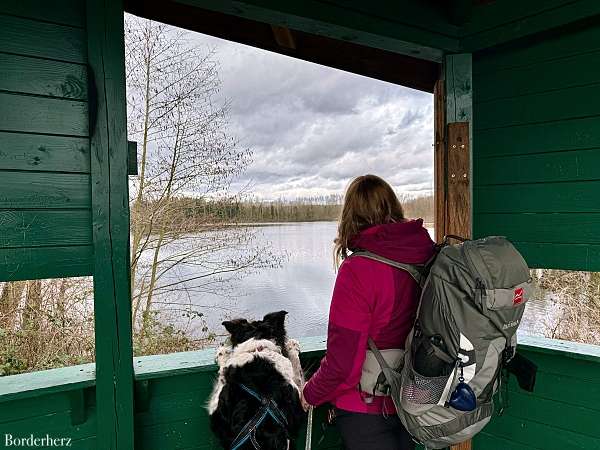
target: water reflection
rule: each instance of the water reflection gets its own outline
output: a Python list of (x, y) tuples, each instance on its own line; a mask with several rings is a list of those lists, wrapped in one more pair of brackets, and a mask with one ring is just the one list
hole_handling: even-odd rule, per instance
[[(328, 313), (335, 276), (333, 265), (332, 243), (336, 230), (336, 222), (307, 222), (305, 223), (290, 223), (258, 227), (257, 239), (259, 244), (270, 243), (275, 253), (287, 254), (287, 261), (279, 268), (261, 270), (244, 277), (233, 285), (234, 299), (225, 299), (213, 294), (207, 294), (191, 301), (199, 305), (213, 305), (203, 310), (209, 329), (219, 330), (223, 319), (230, 316), (259, 317), (269, 312), (282, 309), (288, 311), (288, 330), (290, 335), (296, 337), (318, 336), (326, 334)], [(539, 292), (535, 299), (528, 304), (520, 330), (521, 334), (543, 335), (548, 323), (544, 318), (553, 314), (553, 304), (551, 296)], [(433, 229), (428, 229), (432, 236)]]

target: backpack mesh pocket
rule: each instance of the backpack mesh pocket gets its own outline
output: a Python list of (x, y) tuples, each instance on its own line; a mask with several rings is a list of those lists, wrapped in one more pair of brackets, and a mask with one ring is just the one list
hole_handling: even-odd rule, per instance
[(450, 376), (430, 377), (425, 377), (415, 372), (411, 367), (405, 371), (405, 379), (403, 383), (402, 397), (402, 401), (425, 405), (434, 405), (438, 403), (442, 396)]

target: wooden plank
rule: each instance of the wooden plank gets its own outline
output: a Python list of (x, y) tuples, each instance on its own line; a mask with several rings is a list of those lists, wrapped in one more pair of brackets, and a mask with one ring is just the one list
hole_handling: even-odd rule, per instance
[(83, 365), (60, 368), (3, 377), (0, 377), (0, 403), (34, 397), (40, 397), (54, 393), (70, 391), (80, 389), (94, 385), (95, 381), (95, 365), (92, 363)]
[(13, 92), (83, 100), (87, 100), (87, 71), (85, 66), (71, 63), (0, 53), (0, 90)]
[(442, 241), (447, 227), (445, 210), (447, 201), (447, 181), (446, 177), (447, 169), (446, 123), (445, 112), (445, 84), (443, 80), (438, 80), (434, 90), (434, 137), (435, 141), (434, 146), (434, 197), (435, 209), (434, 213), (435, 235), (435, 239), (438, 243)]
[[(470, 124), (473, 120), (472, 85), (472, 54), (456, 54), (445, 56), (445, 86), (446, 102), (445, 119), (447, 124), (444, 184), (445, 190), (445, 214), (443, 235), (457, 235), (467, 238), (471, 237), (472, 215), (471, 207), (472, 203), (471, 171), (471, 150), (472, 132)], [(452, 450), (471, 450), (471, 440), (451, 447)]]
[(525, 124), (567, 120), (594, 116), (598, 115), (598, 104), (600, 100), (600, 86), (592, 85), (547, 92), (521, 97), (497, 100), (476, 106), (477, 121), (475, 123), (475, 130), (481, 130), (506, 127)]
[[(439, 77), (441, 54), (437, 55), (435, 62), (417, 57), (411, 52), (416, 51), (420, 57), (421, 48), (410, 45), (402, 53), (397, 49), (393, 51), (366, 45), (357, 39), (347, 40), (299, 30), (286, 23), (280, 25), (286, 26), (293, 30), (296, 44), (295, 58), (335, 68), (432, 93), (434, 85)], [(127, 11), (137, 15), (201, 33), (260, 48), (268, 51), (286, 54), (288, 50), (280, 48), (273, 38), (270, 24), (277, 24), (277, 20), (269, 21), (259, 21), (214, 10), (202, 9), (206, 4), (188, 2), (182, 3), (171, 2), (168, 9), (159, 1), (149, 1), (129, 0), (126, 5)], [(227, 9), (228, 4), (219, 2), (223, 9)], [(347, 58), (350, 53), (353, 57)]]
[[(410, 20), (402, 23), (370, 17), (365, 21), (365, 13), (316, 0), (305, 0), (301, 2), (281, 2), (271, 1), (258, 3), (248, 2), (237, 2), (233, 4), (218, 2), (208, 2), (201, 0), (177, 0), (188, 5), (229, 14), (264, 23), (287, 27), (291, 29), (341, 40), (402, 54), (414, 56), (431, 61), (440, 62), (444, 51), (453, 52), (458, 51), (458, 39), (415, 26)], [(128, 11), (138, 14), (142, 12), (136, 6), (137, 1), (128, 1)]]
[(88, 137), (88, 118), (87, 103), (84, 102), (4, 93), (0, 93), (0, 131), (9, 131), (79, 136)]
[(0, 249), (0, 281), (11, 281), (84, 276), (91, 275), (93, 271), (93, 246), (70, 246), (68, 247), (53, 247), (6, 249)]
[[(543, 268), (567, 270), (596, 271), (600, 271), (600, 246), (595, 245), (583, 244), (576, 245), (572, 244), (556, 244), (529, 242), (514, 242), (515, 246), (523, 254), (530, 268)], [(489, 235), (488, 230), (483, 229), (477, 229), (477, 236), (482, 236)]]
[(34, 173), (23, 171), (0, 171), (0, 209), (35, 209), (40, 208), (44, 209), (67, 208), (89, 208), (91, 204), (91, 197), (90, 176), (86, 174), (72, 174), (38, 172)]
[(90, 164), (89, 139), (81, 138), (15, 133), (0, 132), (0, 169), (5, 170), (43, 171), (90, 173)]
[(529, 16), (534, 16), (564, 5), (565, 0), (530, 0), (526, 2), (512, 2), (508, 3), (488, 2), (480, 2), (476, 3), (473, 9), (473, 16), (471, 21), (464, 26), (462, 30), (463, 36), (467, 36), (486, 31), (505, 25)]
[[(593, 117), (556, 122), (515, 126), (513, 127), (474, 132), (474, 136), (477, 142), (477, 151), (473, 157), (478, 158), (495, 156), (555, 152), (570, 150), (600, 148), (600, 134), (596, 132), (600, 127), (600, 116)], [(479, 108), (476, 104), (474, 114), (478, 113)]]
[(136, 428), (136, 448), (146, 450), (162, 450), (166, 449), (173, 450), (183, 449), (196, 446), (201, 443), (206, 444), (206, 448), (219, 448), (216, 444), (216, 439), (209, 429), (206, 413), (198, 411), (199, 413), (181, 420), (173, 421), (165, 423), (161, 423), (146, 427)]
[(446, 174), (447, 180), (446, 227), (445, 234), (452, 234), (468, 238), (471, 234), (470, 164), (469, 122), (448, 123), (447, 136), (447, 170)]
[(522, 18), (498, 27), (462, 38), (460, 42), (461, 46), (464, 50), (473, 52), (506, 43), (520, 38), (524, 38), (533, 34), (538, 33), (577, 22), (600, 14), (600, 3), (594, 0), (580, 0), (566, 3), (560, 7), (555, 8), (530, 16)]
[(578, 181), (600, 180), (600, 148), (593, 149), (525, 155), (479, 158), (474, 161), (474, 167), (475, 185), (527, 183)]
[(505, 236), (514, 241), (527, 242), (591, 244), (600, 244), (600, 213), (582, 214), (565, 214), (553, 213), (541, 214), (519, 213), (507, 214), (475, 214), (474, 219), (477, 228), (491, 231), (491, 234)]
[(0, 210), (0, 248), (9, 248), (51, 246), (92, 245), (91, 221), (91, 210)]
[(85, 64), (86, 58), (85, 32), (81, 29), (11, 16), (0, 15), (0, 48), (3, 52), (58, 60)]
[(558, 89), (562, 89), (598, 83), (597, 73), (600, 72), (600, 51), (572, 56), (505, 70), (498, 70), (487, 74), (475, 76), (475, 81), (477, 89), (474, 99), (475, 104), (502, 98), (517, 97)]
[(17, 1), (9, 1), (0, 3), (0, 14), (6, 14), (20, 16), (26, 18), (83, 28), (85, 27), (85, 4), (78, 0), (45, 0), (43, 3), (38, 0), (21, 0)]
[(472, 58), (471, 54), (458, 54), (446, 56), (445, 71), (446, 78), (445, 82), (446, 98), (446, 123), (459, 122), (466, 122), (471, 121), (473, 116), (472, 95), (472, 87), (473, 85), (471, 71)]
[[(573, 432), (582, 434), (596, 438), (600, 440), (600, 427), (597, 426), (597, 419), (600, 412), (596, 409), (591, 409), (549, 399), (544, 399), (520, 390), (509, 392), (508, 409), (509, 413), (514, 417), (529, 421), (533, 421), (545, 424), (558, 430), (563, 429), (567, 429)], [(568, 410), (567, 417), (562, 413), (566, 410)]]
[(0, 423), (9, 422), (23, 421), (30, 417), (44, 415), (60, 411), (65, 411), (69, 410), (70, 404), (68, 391), (33, 397), (17, 399), (3, 403), (3, 405), (0, 409)]
[(600, 212), (600, 181), (595, 181), (578, 182), (544, 183), (478, 186), (474, 186), (474, 207), (477, 214), (493, 213), (581, 213)]
[(600, 33), (596, 27), (583, 27), (576, 30), (570, 30), (566, 33), (558, 33), (546, 36), (542, 39), (529, 42), (525, 45), (517, 45), (509, 47), (503, 51), (499, 51), (492, 53), (482, 53), (475, 57), (473, 67), (473, 72), (475, 76), (492, 73), (502, 70), (532, 65), (576, 55), (594, 52), (600, 49), (600, 41), (597, 37)]
[[(600, 364), (600, 346), (589, 344), (553, 339), (537, 336), (521, 336), (519, 339), (519, 347), (524, 351), (540, 354), (558, 356), (557, 360), (569, 359), (568, 365), (574, 360), (578, 360)], [(595, 380), (600, 382), (600, 378)], [(557, 373), (564, 373), (562, 371)]]
[(378, 2), (376, 8), (362, 0), (328, 0), (327, 3), (334, 4), (339, 8), (346, 10), (353, 10), (364, 16), (366, 21), (373, 18), (380, 19), (406, 25), (417, 26), (442, 35), (453, 37), (459, 37), (461, 31), (461, 27), (449, 23), (446, 16), (444, 8), (439, 8), (434, 5), (427, 2), (418, 1), (388, 2)]
[[(31, 417), (23, 421), (14, 422), (3, 425), (0, 424), (0, 433), (2, 433), (3, 443), (4, 445), (4, 431), (16, 436), (29, 437), (33, 431), (34, 436), (39, 437), (43, 437), (47, 435), (54, 437), (67, 437), (73, 440), (95, 436), (96, 432), (96, 425), (95, 421), (89, 420), (81, 424), (74, 426), (71, 423), (71, 411), (63, 411), (41, 416)], [(59, 446), (45, 446), (41, 448), (51, 449)], [(28, 448), (35, 448), (35, 446), (31, 446)], [(11, 447), (1, 447), (5, 449)]]
[(568, 424), (558, 429), (549, 425), (519, 418), (512, 416), (512, 410), (509, 406), (505, 411), (504, 415), (494, 417), (491, 422), (486, 428), (486, 432), (494, 435), (503, 436), (509, 436), (511, 441), (524, 445), (541, 448), (545, 450), (569, 450), (596, 449), (600, 448), (600, 439), (583, 434), (573, 432), (568, 428)]
[(500, 436), (489, 433), (485, 429), (473, 438), (473, 442), (475, 450), (492, 450), (496, 449), (517, 450), (545, 450), (543, 448), (529, 445), (525, 445), (514, 441), (510, 438), (510, 435), (506, 436)]
[(98, 446), (103, 449), (128, 450), (134, 449), (132, 336), (130, 282), (128, 166), (124, 48), (123, 5), (121, 1), (105, 0), (86, 0), (89, 63), (98, 93), (97, 117), (91, 139), (91, 155), (94, 254), (95, 252), (94, 293), (96, 351), (96, 391), (98, 422)]

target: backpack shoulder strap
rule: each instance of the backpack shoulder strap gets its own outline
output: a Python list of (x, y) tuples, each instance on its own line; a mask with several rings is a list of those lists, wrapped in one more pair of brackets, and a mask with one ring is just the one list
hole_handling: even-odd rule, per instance
[(350, 257), (360, 256), (378, 261), (399, 269), (406, 271), (420, 286), (423, 278), (423, 273), (425, 269), (425, 266), (402, 263), (389, 259), (368, 251), (364, 250), (357, 250), (350, 255)]

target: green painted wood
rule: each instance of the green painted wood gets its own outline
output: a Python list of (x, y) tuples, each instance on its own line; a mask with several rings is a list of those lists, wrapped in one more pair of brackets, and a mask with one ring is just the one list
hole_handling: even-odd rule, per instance
[(417, 26), (426, 30), (446, 36), (454, 38), (458, 38), (462, 30), (459, 26), (449, 23), (443, 8), (438, 8), (434, 5), (426, 2), (416, 1), (404, 1), (401, 3), (393, 1), (386, 1), (378, 2), (376, 8), (361, 0), (330, 0), (326, 3), (334, 4), (339, 8), (345, 10), (351, 10), (359, 13), (364, 16), (366, 21), (373, 17), (380, 20), (390, 21), (409, 26)]
[(575, 30), (571, 30), (567, 33), (558, 33), (546, 36), (542, 39), (537, 39), (529, 42), (525, 45), (512, 46), (503, 51), (499, 51), (491, 55), (482, 54), (475, 57), (474, 75), (488, 74), (507, 69), (524, 67), (558, 59), (563, 59), (571, 56), (590, 53), (600, 50), (600, 42), (597, 38), (597, 29), (593, 27), (584, 27)]
[[(502, 44), (538, 33), (577, 22), (600, 14), (600, 3), (594, 0), (581, 0), (577, 1), (566, 1), (560, 7), (552, 8), (530, 16), (526, 16), (502, 25), (474, 34), (463, 37), (460, 41), (461, 49), (472, 52)], [(505, 1), (503, 6), (508, 9), (518, 2), (514, 0), (510, 5)]]
[(502, 416), (495, 416), (486, 428), (486, 432), (498, 436), (509, 436), (510, 440), (523, 445), (540, 448), (546, 450), (583, 450), (600, 449), (600, 439), (584, 434), (576, 433), (570, 430), (571, 425), (567, 416), (562, 427), (556, 428), (549, 425), (531, 420), (526, 420), (512, 416), (513, 409), (509, 407)]
[(134, 389), (133, 382), (130, 281), (129, 228), (129, 204), (127, 166), (127, 140), (123, 8), (122, 1), (100, 0), (87, 0), (86, 7), (87, 14), (88, 50), (89, 63), (98, 93), (97, 118), (91, 137), (91, 171), (92, 175), (93, 233), (95, 255), (94, 290), (96, 352), (96, 391), (98, 418), (98, 445), (103, 449), (130, 450), (134, 447), (133, 396)]
[(77, 425), (71, 425), (71, 411), (64, 411), (46, 415), (31, 417), (25, 421), (16, 423), (12, 422), (0, 424), (0, 435), (3, 439), (5, 433), (10, 433), (16, 436), (20, 436), (29, 437), (32, 432), (37, 437), (42, 437), (47, 434), (54, 437), (59, 436), (69, 437), (72, 439), (80, 439), (95, 436), (96, 432), (96, 425), (95, 420), (89, 420)]
[(508, 24), (528, 16), (533, 16), (555, 8), (563, 6), (568, 0), (530, 0), (525, 2), (511, 1), (488, 3), (476, 3), (473, 9), (471, 21), (465, 24), (462, 30), (462, 36), (466, 37), (484, 31)]
[[(11, 16), (0, 15), (0, 48), (2, 52), (31, 56), (85, 64), (86, 58), (85, 32), (81, 29)], [(37, 37), (32, 40), (32, 36)]]
[(600, 72), (600, 50), (592, 53), (588, 53), (556, 59), (536, 64), (530, 64), (526, 66), (504, 70), (498, 70), (478, 76), (478, 83), (480, 87), (477, 91), (474, 99), (476, 103), (511, 97), (519, 97), (558, 89), (562, 89), (599, 83), (597, 73)]
[(473, 112), (477, 117), (474, 123), (475, 130), (481, 130), (508, 127), (533, 123), (567, 120), (589, 117), (594, 117), (598, 115), (598, 102), (600, 102), (600, 84), (570, 88), (535, 94), (524, 97), (501, 99), (485, 103), (485, 108), (480, 105), (476, 105)]
[[(536, 358), (536, 354), (532, 354), (533, 358), (538, 364), (545, 366), (540, 369), (540, 376), (536, 381), (535, 394), (527, 394), (519, 388), (514, 377), (510, 377), (510, 392), (509, 396), (514, 392), (518, 392), (524, 395), (532, 396), (538, 399), (561, 403), (561, 405), (571, 405), (583, 408), (590, 411), (592, 416), (597, 415), (600, 410), (600, 383), (590, 380), (589, 378), (583, 379), (577, 377), (577, 371), (570, 371), (569, 374), (557, 374), (544, 371), (548, 369), (553, 370), (552, 366), (544, 363), (544, 358)], [(581, 386), (584, 382), (586, 386), (586, 395), (581, 395)], [(563, 362), (560, 369), (565, 372), (566, 363)]]
[(81, 246), (53, 247), (0, 249), (0, 281), (10, 281), (85, 276), (92, 275), (93, 269), (93, 246)]
[(58, 392), (71, 391), (94, 385), (95, 373), (95, 364), (88, 364), (47, 370), (23, 374), (0, 377), (0, 403), (7, 402), (12, 400), (38, 397)]
[(9, 14), (37, 20), (82, 28), (85, 28), (85, 4), (79, 0), (47, 0), (40, 2), (37, 0), (20, 0), (18, 1), (8, 1), (0, 3), (0, 14)]
[(445, 61), (445, 82), (446, 104), (446, 123), (459, 122), (467, 122), (471, 121), (473, 117), (472, 93), (472, 58), (471, 54), (457, 54), (453, 55), (447, 55)]
[(92, 245), (91, 210), (0, 210), (0, 248), (38, 247), (80, 245)]
[(47, 171), (90, 173), (90, 162), (89, 139), (57, 136), (0, 132), (0, 168), (4, 170)]
[[(525, 212), (536, 213), (587, 213), (600, 211), (600, 199), (599, 194), (600, 182), (596, 181), (583, 182), (543, 183), (504, 185), (474, 186), (474, 203), (475, 214), (494, 213), (521, 213)], [(572, 216), (574, 221), (576, 216)]]
[(594, 363), (600, 363), (600, 346), (582, 343), (572, 342), (536, 336), (528, 336), (519, 336), (519, 346), (523, 351), (558, 357), (553, 360), (560, 361), (563, 357), (572, 360), (577, 360)]
[(474, 163), (474, 183), (480, 186), (494, 184), (533, 183), (575, 181), (600, 180), (600, 147), (595, 149), (525, 155), (478, 158)]
[(474, 157), (477, 159), (495, 156), (555, 152), (584, 149), (600, 148), (600, 135), (597, 131), (600, 127), (600, 115), (590, 118), (576, 119), (565, 121), (536, 124), (520, 125), (512, 127), (473, 132), (477, 147)]
[(53, 173), (38, 172), (34, 173), (23, 171), (0, 171), (0, 209), (41, 209), (90, 208), (90, 176), (86, 174)]
[(525, 445), (514, 441), (510, 439), (510, 436), (502, 437), (491, 434), (485, 431), (485, 430), (476, 435), (473, 439), (473, 448), (477, 450), (546, 450), (542, 448), (530, 445)]
[(459, 52), (458, 39), (412, 25), (408, 18), (402, 22), (409, 22), (406, 25), (397, 21), (372, 19), (366, 21), (364, 13), (318, 0), (307, 0), (300, 2), (279, 2), (274, 0), (242, 1), (231, 3), (212, 0), (177, 0), (181, 3), (246, 18), (260, 22), (283, 26), (296, 30), (351, 42), (437, 62), (441, 62), (444, 51), (451, 52)]
[[(600, 246), (585, 244), (554, 244), (530, 242), (513, 242), (521, 253), (523, 254), (528, 264), (532, 268), (544, 268), (568, 270), (597, 271), (600, 266)], [(488, 230), (478, 230), (478, 237), (489, 235)]]
[(598, 409), (592, 409), (573, 405), (568, 402), (561, 402), (549, 399), (540, 398), (536, 395), (529, 394), (521, 390), (509, 391), (508, 402), (508, 412), (511, 416), (527, 421), (533, 421), (544, 424), (556, 429), (566, 428), (565, 418), (564, 414), (565, 408), (568, 408), (568, 430), (585, 435), (593, 437), (600, 440), (600, 429), (597, 425), (600, 412)]
[(88, 126), (87, 103), (78, 101), (39, 97), (6, 93), (0, 93), (0, 131), (9, 131), (54, 134), (88, 137)]
[(27, 398), (20, 398), (5, 402), (0, 409), (0, 423), (23, 421), (31, 417), (53, 413), (53, 412), (68, 411), (70, 407), (69, 391), (64, 392), (62, 391), (53, 394), (37, 395)]
[[(546, 214), (508, 213), (506, 214), (475, 214), (474, 219), (474, 226), (481, 230), (493, 230), (493, 234), (508, 237), (511, 241), (524, 242), (564, 243), (585, 244), (600, 244), (600, 213), (590, 214), (577, 214), (575, 219), (572, 214), (560, 214), (552, 213)], [(577, 221), (578, 229), (574, 231), (573, 226), (573, 221)]]
[(14, 92), (83, 100), (87, 100), (87, 71), (85, 66), (71, 63), (0, 53), (0, 90)]

